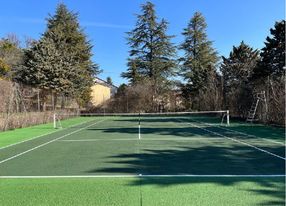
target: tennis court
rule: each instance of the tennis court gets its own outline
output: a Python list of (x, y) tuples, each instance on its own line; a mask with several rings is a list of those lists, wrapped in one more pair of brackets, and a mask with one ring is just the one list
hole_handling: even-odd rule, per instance
[[(255, 126), (232, 123), (229, 127), (225, 123), (221, 124), (221, 119), (215, 116), (176, 114), (168, 115), (160, 114), (156, 115), (97, 116), (86, 116), (81, 123), (68, 128), (59, 129), (54, 133), (0, 149), (0, 173), (1, 179), (22, 178), (91, 178), (104, 179), (108, 182), (108, 178), (113, 178), (114, 181), (121, 181), (125, 178), (133, 178), (131, 182), (135, 185), (156, 184), (161, 185), (184, 184), (195, 181), (202, 182), (213, 182), (215, 177), (217, 182), (235, 182), (243, 178), (248, 178), (247, 181), (266, 181), (272, 179), (281, 183), (285, 177), (285, 145), (283, 136), (274, 138), (267, 137), (267, 133), (256, 135)], [(143, 198), (141, 193), (141, 200), (134, 205), (142, 204)], [(268, 132), (275, 132), (274, 128)], [(243, 127), (249, 127), (244, 131)]]

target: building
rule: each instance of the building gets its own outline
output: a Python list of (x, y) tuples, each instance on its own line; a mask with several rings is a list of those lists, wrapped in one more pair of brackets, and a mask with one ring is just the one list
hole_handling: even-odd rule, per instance
[(113, 85), (108, 83), (104, 80), (100, 79), (101, 78), (96, 77), (94, 81), (94, 85), (91, 88), (91, 104), (92, 102), (93, 106), (97, 106), (104, 105), (104, 103), (110, 99), (117, 91), (117, 87)]

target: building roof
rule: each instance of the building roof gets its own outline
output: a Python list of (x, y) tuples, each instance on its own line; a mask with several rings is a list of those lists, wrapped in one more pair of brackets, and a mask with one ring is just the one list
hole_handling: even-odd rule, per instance
[(112, 84), (110, 84), (106, 81), (97, 77), (95, 77), (94, 80), (94, 82), (108, 87), (117, 89), (118, 87)]

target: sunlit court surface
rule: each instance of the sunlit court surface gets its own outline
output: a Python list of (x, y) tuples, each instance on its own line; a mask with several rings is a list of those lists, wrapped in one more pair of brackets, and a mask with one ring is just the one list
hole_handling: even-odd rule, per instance
[[(33, 204), (51, 205), (51, 199), (61, 205), (79, 204), (83, 201), (88, 205), (151, 205), (187, 205), (191, 201), (203, 205), (208, 205), (210, 201), (215, 205), (255, 205), (261, 203), (268, 205), (283, 205), (284, 200), (285, 162), (285, 149), (284, 134), (282, 129), (236, 122), (227, 123), (221, 121), (221, 117), (214, 114), (185, 114), (159, 114), (141, 115), (137, 114), (123, 115), (87, 115), (79, 117), (69, 117), (65, 120), (54, 122), (62, 127), (50, 134), (9, 146), (0, 149), (0, 183), (2, 190), (0, 201), (9, 205), (26, 204), (32, 200)], [(72, 126), (65, 127), (69, 121), (81, 120)], [(17, 199), (11, 197), (17, 192), (21, 193)]]
[(167, 1), (159, 0), (85, 0), (81, 1), (67, 0), (36, 1), (2, 0), (1, 4), (0, 25), (0, 206), (286, 206), (286, 184), (285, 93), (286, 85), (285, 0), (266, 1), (258, 0), (221, 1), (207, 0), (202, 1), (194, 0)]

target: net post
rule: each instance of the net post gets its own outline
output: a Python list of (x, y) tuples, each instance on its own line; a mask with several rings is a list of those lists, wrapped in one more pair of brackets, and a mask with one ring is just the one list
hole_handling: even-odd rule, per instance
[(56, 114), (54, 112), (53, 117), (53, 124), (55, 130), (56, 128)]
[(138, 138), (140, 141), (141, 137), (141, 113), (139, 112), (138, 126)]
[(230, 124), (229, 119), (229, 110), (226, 111), (227, 119), (227, 126), (231, 125)]

